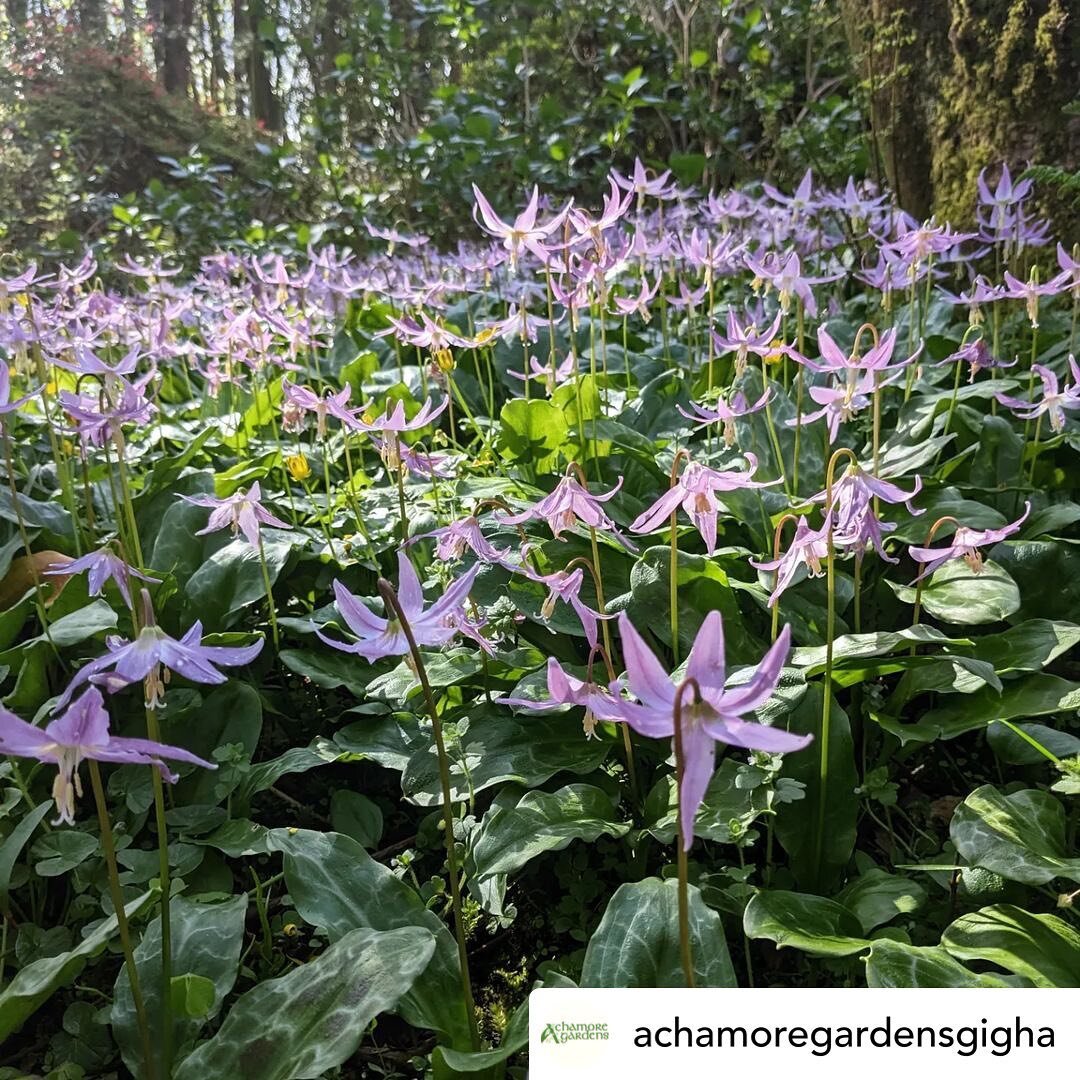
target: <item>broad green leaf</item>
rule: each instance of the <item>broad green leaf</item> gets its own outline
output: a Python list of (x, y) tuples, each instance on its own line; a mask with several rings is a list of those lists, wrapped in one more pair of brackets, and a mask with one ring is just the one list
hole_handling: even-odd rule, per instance
[(370, 666), (357, 657), (345, 653), (299, 649), (284, 649), (279, 655), (280, 660), (292, 671), (312, 681), (317, 686), (327, 689), (346, 688), (355, 698), (365, 699), (367, 683), (370, 679)]
[(1013, 672), (1037, 672), (1080, 642), (1080, 625), (1071, 622), (1031, 619), (1002, 633), (978, 639), (973, 650), (975, 656), (994, 665), (996, 671), (1003, 674)]
[[(212, 554), (190, 577), (185, 587), (190, 606), (209, 630), (225, 629), (230, 625), (232, 616), (250, 604), (267, 601), (259, 550), (240, 537)], [(290, 555), (295, 542), (284, 538), (286, 534), (276, 530), (273, 536), (264, 532), (263, 550), (271, 585), (276, 581)]]
[(836, 897), (837, 901), (854, 914), (866, 934), (902, 914), (909, 915), (918, 910), (926, 900), (927, 894), (923, 886), (913, 881), (877, 868), (871, 868), (849, 883)]
[(1015, 720), (1080, 710), (1080, 685), (1046, 673), (1039, 673), (1006, 683), (1000, 695), (990, 687), (967, 696), (961, 701), (930, 710), (915, 724), (900, 724), (900, 728), (921, 741), (931, 741), (937, 738), (951, 739), (970, 731), (981, 729), (998, 720)]
[[(768, 808), (758, 792), (738, 787), (737, 782), (740, 764), (731, 758), (725, 758), (713, 774), (695, 818), (694, 836), (720, 843), (732, 843), (731, 823), (735, 822), (740, 834)], [(669, 774), (657, 781), (647, 797), (644, 809), (645, 824), (642, 830), (653, 836), (661, 843), (667, 845), (674, 841), (677, 827), (677, 788), (674, 776)]]
[(1080, 932), (1055, 915), (1031, 913), (1010, 905), (996, 905), (962, 916), (948, 927), (942, 937), (942, 945), (958, 959), (989, 962), (1029, 980), (1038, 987), (1080, 988)]
[(282, 776), (307, 772), (314, 768), (335, 763), (345, 756), (345, 752), (328, 739), (318, 735), (308, 747), (294, 747), (274, 759), (251, 766), (236, 789), (235, 797), (243, 802), (247, 800), (254, 794), (272, 787)]
[[(557, 773), (565, 771), (578, 775), (589, 773), (598, 767), (612, 746), (611, 738), (585, 739), (579, 723), (568, 716), (516, 716), (496, 707), (477, 704), (466, 719), (458, 722), (456, 735), (447, 731), (447, 747), (450, 760), (451, 797), (455, 800), (465, 799), (496, 784), (512, 781), (526, 787), (537, 787)], [(420, 806), (438, 806), (442, 800), (437, 757), (431, 741), (427, 746), (411, 756), (402, 777), (402, 788), (406, 797)]]
[(52, 801), (45, 801), (24, 816), (0, 845), (0, 912), (9, 913), (8, 894), (14, 865), (33, 832), (53, 806)]
[[(796, 879), (803, 888), (824, 890), (834, 883), (854, 850), (858, 803), (853, 791), (859, 783), (849, 719), (834, 698), (831, 706), (829, 746), (825, 748), (821, 741), (823, 692), (821, 686), (813, 685), (790, 717), (787, 726), (792, 733), (813, 734), (815, 739), (806, 749), (785, 755), (782, 775), (805, 784), (805, 799), (779, 807), (775, 825), (777, 839), (788, 853)], [(828, 781), (822, 785), (822, 756), (827, 753)]]
[(564, 413), (549, 401), (535, 398), (529, 401), (514, 399), (503, 405), (500, 414), (499, 446), (504, 456), (519, 464), (529, 464), (539, 473), (551, 472), (557, 462), (559, 454), (568, 437), (568, 425)]
[(458, 1073), (479, 1072), (501, 1064), (514, 1054), (527, 1048), (529, 1035), (528, 1029), (529, 1005), (527, 997), (511, 1016), (496, 1049), (472, 1052), (455, 1050), (440, 1046), (432, 1053), (435, 1060), (440, 1060), (448, 1067)]
[[(937, 570), (923, 586), (921, 600), (923, 611), (942, 621), (954, 625), (979, 625), (999, 622), (1018, 611), (1021, 605), (1020, 591), (1016, 583), (1002, 566), (989, 560), (984, 563), (981, 572), (976, 573), (962, 560), (952, 560)], [(901, 602), (914, 604), (917, 590), (913, 587), (888, 583)]]
[(959, 854), (969, 863), (997, 873), (1006, 878), (1032, 885), (1042, 885), (1060, 876), (1080, 881), (1080, 858), (1069, 856), (1065, 841), (1065, 812), (1060, 800), (1045, 791), (1025, 790), (1006, 795), (990, 785), (984, 785), (969, 795), (957, 808), (950, 825), (950, 836)]
[[(240, 894), (218, 904), (197, 903), (182, 896), (174, 896), (170, 903), (172, 975), (169, 1000), (173, 1001), (173, 1045), (177, 1048), (194, 1038), (205, 1022), (216, 1016), (234, 985), (239, 968), (248, 902), (247, 894)], [(162, 1044), (161, 975), (161, 921), (159, 915), (147, 927), (134, 953), (155, 1055), (155, 1067), (160, 1074), (160, 1048)], [(144, 1077), (142, 1045), (126, 966), (116, 978), (110, 1021), (125, 1063), (135, 1076)], [(184, 1008), (175, 1007), (177, 996)]]
[(55, 877), (73, 870), (99, 851), (99, 841), (97, 836), (74, 829), (52, 830), (40, 836), (31, 849), (31, 857), (35, 859), (34, 872), (43, 877)]
[(377, 803), (361, 793), (345, 789), (338, 789), (332, 794), (330, 809), (331, 820), (335, 831), (351, 837), (368, 850), (375, 848), (378, 844), (383, 832), (383, 815)]
[(85, 607), (70, 613), (50, 623), (48, 635), (43, 634), (33, 640), (50, 641), (57, 647), (66, 648), (82, 642), (96, 635), (115, 628), (118, 621), (117, 614), (105, 600), (98, 598)]
[[(117, 932), (117, 918), (113, 915), (103, 921), (72, 950), (31, 962), (20, 970), (0, 995), (0, 1042), (22, 1027), (23, 1023), (58, 989), (73, 982), (83, 969), (88, 960), (100, 954)], [(147, 892), (124, 907), (129, 920), (146, 908), (155, 896), (155, 892)]]
[[(1031, 765), (1036, 764), (1050, 764), (1050, 760), (1036, 748), (1005, 724), (995, 723), (988, 728), (988, 740), (996, 756), (1009, 764)], [(1080, 754), (1080, 738), (1070, 733), (1039, 724), (1016, 724), (1015, 727), (1036, 741), (1049, 752), (1061, 758), (1067, 758)]]
[[(581, 980), (582, 987), (682, 987), (685, 983), (680, 956), (677, 881), (648, 878), (641, 881), (620, 885), (610, 900), (599, 925), (586, 948)], [(697, 888), (690, 886), (689, 891), (689, 928), (695, 978), (698, 986), (733, 987), (737, 985), (719, 915), (705, 905)]]
[(176, 976), (172, 976), (170, 982), (170, 1001), (172, 1010), (177, 1016), (190, 1019), (200, 1019), (208, 1016), (215, 1003), (216, 993), (214, 982), (207, 977), (191, 973)]
[(866, 962), (867, 985), (872, 988), (960, 988), (1003, 987), (1008, 985), (996, 976), (975, 974), (961, 964), (942, 946), (918, 947), (884, 938), (873, 941)]
[(554, 793), (539, 791), (527, 792), (514, 807), (494, 807), (485, 815), (475, 835), (472, 854), (478, 877), (514, 873), (543, 852), (560, 850), (577, 838), (592, 842), (602, 835), (616, 837), (625, 835), (630, 826), (621, 820), (610, 797), (598, 788), (583, 784), (565, 786)]
[(746, 908), (744, 916), (744, 932), (750, 939), (764, 939), (774, 941), (778, 947), (791, 946), (814, 955), (840, 957), (862, 952), (871, 943), (865, 939), (858, 919), (849, 909), (836, 901), (822, 896), (775, 890), (761, 890), (753, 896)]
[(363, 926), (376, 930), (421, 927), (433, 936), (433, 955), (422, 979), (401, 998), (398, 1008), (403, 1018), (414, 1026), (439, 1031), (457, 1048), (468, 1049), (470, 1036), (461, 989), (456, 942), (446, 926), (409, 885), (370, 857), (358, 842), (340, 834), (278, 828), (269, 835), (271, 848), (282, 852), (286, 881), (294, 905), (306, 922), (324, 929), (334, 941)]
[(432, 934), (418, 927), (405, 927), (387, 932), (358, 929), (347, 934), (318, 957), (278, 978), (264, 981), (237, 999), (217, 1034), (190, 1054), (175, 1072), (175, 1080), (204, 1080), (208, 1077), (229, 1077), (238, 1080), (293, 1080), (297, 1078), (317, 1078), (343, 1064), (358, 1048), (373, 1018), (393, 1008), (427, 966), (435, 946)]

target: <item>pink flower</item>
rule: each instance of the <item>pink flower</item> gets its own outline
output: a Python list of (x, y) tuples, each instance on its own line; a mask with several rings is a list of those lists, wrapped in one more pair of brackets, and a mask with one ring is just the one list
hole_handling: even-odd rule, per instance
[(256, 480), (247, 492), (241, 490), (226, 498), (219, 499), (208, 495), (180, 496), (186, 501), (195, 505), (213, 508), (207, 526), (194, 535), (204, 535), (230, 526), (234, 536), (241, 531), (252, 547), (260, 547), (260, 523), (284, 529), (292, 528), (289, 524), (277, 518), (261, 505), (261, 486)]

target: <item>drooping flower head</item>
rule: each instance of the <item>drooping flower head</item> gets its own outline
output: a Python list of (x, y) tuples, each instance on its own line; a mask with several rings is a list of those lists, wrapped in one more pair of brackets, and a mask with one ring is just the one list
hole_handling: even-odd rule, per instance
[(84, 572), (88, 573), (88, 596), (93, 597), (101, 595), (106, 581), (112, 578), (128, 607), (133, 604), (129, 581), (133, 577), (148, 583), (158, 584), (161, 580), (144, 574), (130, 566), (106, 546), (72, 561), (52, 564), (43, 572), (48, 576), (70, 577)]
[(100, 691), (92, 687), (71, 704), (63, 714), (42, 729), (32, 725), (0, 706), (0, 753), (57, 764), (58, 769), (52, 792), (58, 813), (57, 823), (74, 824), (75, 799), (83, 794), (78, 769), (83, 759), (124, 764), (145, 764), (157, 767), (166, 781), (173, 782), (178, 778), (168, 769), (163, 759), (185, 762), (213, 769), (217, 766), (181, 748), (140, 738), (125, 738), (109, 735), (109, 719)]
[(684, 772), (680, 794), (680, 820), (687, 850), (692, 842), (694, 821), (715, 768), (715, 743), (778, 754), (802, 749), (813, 739), (742, 719), (765, 703), (774, 693), (790, 644), (790, 627), (786, 626), (746, 682), (727, 690), (723, 623), (719, 610), (708, 613), (698, 632), (686, 664), (685, 679), (695, 680), (700, 699), (670, 677), (623, 612), (617, 617), (626, 665), (626, 681), (637, 702), (620, 702), (622, 717), (638, 732), (653, 739), (674, 736), (676, 694), (681, 694), (681, 737)]
[(247, 492), (239, 490), (229, 497), (219, 498), (208, 495), (180, 496), (186, 501), (194, 505), (213, 508), (207, 526), (194, 535), (203, 535), (230, 527), (234, 538), (240, 531), (252, 546), (258, 548), (260, 544), (260, 525), (264, 524), (289, 530), (290, 525), (276, 517), (262, 506), (260, 482), (255, 481)]
[[(421, 583), (406, 553), (399, 549), (398, 558), (399, 569), (398, 600), (418, 645), (441, 646), (451, 640), (460, 629), (458, 621), (464, 618), (463, 604), (481, 568), (478, 563), (449, 586), (438, 600), (425, 609)], [(399, 620), (389, 611), (389, 618), (375, 614), (337, 579), (333, 583), (336, 605), (349, 630), (357, 638), (355, 642), (337, 641), (316, 628), (316, 635), (325, 643), (338, 650), (359, 655), (370, 661), (389, 656), (403, 656), (409, 653), (409, 643)]]
[(946, 563), (958, 558), (963, 559), (973, 573), (978, 574), (983, 571), (983, 556), (979, 549), (1002, 541), (1019, 531), (1020, 527), (1030, 514), (1031, 504), (1027, 501), (1023, 515), (1015, 521), (997, 529), (977, 530), (964, 526), (958, 526), (947, 546), (940, 548), (909, 546), (909, 555), (923, 566), (913, 584), (924, 579)]

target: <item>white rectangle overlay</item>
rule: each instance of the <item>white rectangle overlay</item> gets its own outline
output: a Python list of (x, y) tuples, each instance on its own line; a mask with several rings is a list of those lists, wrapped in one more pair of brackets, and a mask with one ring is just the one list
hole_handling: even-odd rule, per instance
[(874, 1080), (911, 1080), (913, 1066), (953, 1079), (1017, 1076), (1018, 1066), (1054, 1070), (1054, 1075), (1075, 1075), (1080, 1061), (1080, 990), (984, 989), (701, 989), (540, 989), (530, 995), (529, 1075), (532, 1080), (571, 1080), (576, 1077), (656, 1080), (659, 1069), (692, 1066), (700, 1077), (730, 1075), (729, 1068), (764, 1068), (762, 1075), (797, 1075), (802, 1080), (837, 1076), (837, 1069), (870, 1067)]

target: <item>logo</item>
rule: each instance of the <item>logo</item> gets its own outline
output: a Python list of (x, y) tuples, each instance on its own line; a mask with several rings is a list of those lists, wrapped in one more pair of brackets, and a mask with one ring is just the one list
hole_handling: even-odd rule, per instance
[(581, 1041), (609, 1041), (610, 1035), (607, 1023), (574, 1023), (562, 1021), (548, 1023), (541, 1032), (540, 1043), (547, 1043), (562, 1044)]

